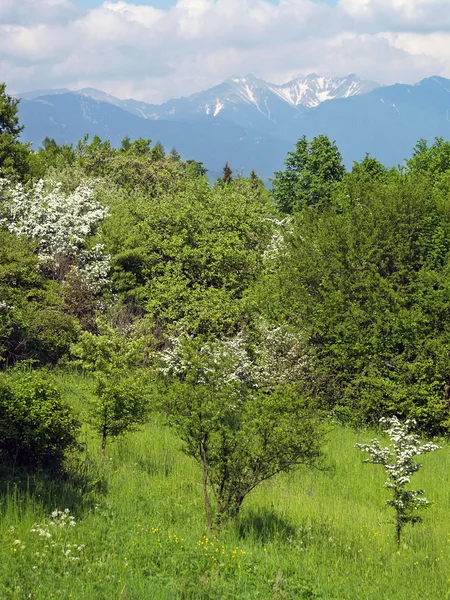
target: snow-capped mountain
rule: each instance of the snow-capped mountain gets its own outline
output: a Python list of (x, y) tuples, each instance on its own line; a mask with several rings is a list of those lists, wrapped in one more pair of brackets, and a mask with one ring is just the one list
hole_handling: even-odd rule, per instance
[[(374, 82), (363, 80), (353, 74), (343, 77), (323, 77), (313, 74), (293, 80), (281, 85), (269, 83), (252, 75), (230, 77), (222, 83), (209, 89), (181, 98), (171, 100), (160, 105), (155, 105), (130, 99), (122, 100), (111, 95), (92, 88), (86, 88), (73, 92), (96, 100), (114, 105), (145, 119), (162, 119), (177, 120), (207, 115), (212, 118), (219, 116), (243, 125), (249, 124), (253, 126), (265, 119), (270, 122), (280, 124), (292, 117), (294, 112), (303, 111), (317, 106), (324, 101), (339, 98), (344, 98), (369, 92), (380, 85)], [(53, 94), (48, 90), (19, 94), (26, 99), (34, 99), (40, 96)], [(62, 88), (53, 92), (58, 94), (70, 92)], [(270, 123), (262, 124), (262, 130), (270, 129)]]
[(277, 110), (287, 104), (288, 109), (303, 110), (318, 106), (322, 101), (338, 98), (344, 98), (369, 92), (381, 85), (377, 83), (360, 79), (357, 75), (352, 74), (345, 77), (323, 77), (313, 74), (293, 80), (281, 85), (269, 83), (252, 75), (231, 77), (221, 84), (202, 92), (194, 94), (188, 97), (170, 101), (158, 107), (152, 107), (148, 112), (147, 117), (151, 118), (188, 113), (206, 114), (215, 117), (228, 110), (237, 111), (242, 107), (250, 107), (254, 109), (261, 115), (272, 121), (277, 121)]
[(363, 81), (352, 75), (344, 78), (325, 78), (312, 75), (279, 86), (268, 83), (252, 76), (234, 77), (211, 89), (157, 106), (133, 100), (121, 100), (97, 90), (85, 89), (74, 92), (64, 90), (24, 93), (19, 106), (20, 119), (26, 126), (21, 138), (37, 147), (47, 135), (58, 142), (76, 144), (86, 133), (108, 139), (116, 147), (127, 134), (132, 139), (139, 137), (161, 140), (167, 149), (175, 145), (183, 157), (203, 161), (212, 172), (219, 173), (226, 160), (233, 168), (247, 172), (253, 168), (265, 178), (281, 168), (286, 155), (300, 136), (305, 135), (310, 139), (319, 134), (324, 134), (335, 140), (348, 167), (355, 160), (361, 160), (367, 152), (387, 165), (397, 165), (410, 155), (416, 141), (421, 137), (431, 142), (437, 135), (450, 140), (450, 80), (435, 76), (425, 79), (415, 85), (399, 84), (373, 89), (377, 84)]
[(345, 77), (321, 77), (314, 73), (302, 78), (298, 78), (280, 86), (271, 85), (269, 89), (284, 99), (290, 104), (296, 107), (301, 106), (312, 108), (317, 106), (324, 101), (340, 98), (347, 98), (353, 96), (368, 93), (381, 85), (372, 81), (360, 79), (357, 75), (351, 74)]

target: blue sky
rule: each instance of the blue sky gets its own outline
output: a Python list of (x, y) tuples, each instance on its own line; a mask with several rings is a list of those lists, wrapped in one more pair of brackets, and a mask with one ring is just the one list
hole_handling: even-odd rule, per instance
[(197, 92), (218, 84), (229, 77), (251, 73), (267, 81), (279, 84), (312, 72), (326, 76), (343, 76), (354, 72), (362, 78), (386, 84), (401, 82), (414, 83), (433, 74), (450, 78), (450, 21), (449, 0), (142, 0), (125, 0), (105, 2), (101, 0), (0, 0), (0, 61), (1, 79), (6, 81), (12, 93), (33, 89), (67, 87), (71, 89), (93, 87), (122, 98), (134, 98), (156, 103)]

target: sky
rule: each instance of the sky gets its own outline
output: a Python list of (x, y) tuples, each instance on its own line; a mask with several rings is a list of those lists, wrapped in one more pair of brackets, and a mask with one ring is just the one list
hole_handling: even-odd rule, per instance
[(230, 76), (251, 74), (274, 83), (284, 83), (298, 76), (314, 72), (326, 76), (342, 76), (352, 73), (383, 84), (399, 82), (415, 83), (425, 77), (436, 75), (450, 78), (450, 0), (0, 0), (0, 81), (6, 81), (8, 92), (15, 93), (37, 89), (93, 87), (122, 98), (133, 98), (155, 103), (201, 91), (221, 82)]

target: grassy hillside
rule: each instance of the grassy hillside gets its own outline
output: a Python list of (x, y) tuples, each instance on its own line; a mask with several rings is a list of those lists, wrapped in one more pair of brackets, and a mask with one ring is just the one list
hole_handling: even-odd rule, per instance
[[(354, 432), (337, 426), (330, 432), (326, 449), (329, 468), (326, 472), (309, 472), (302, 469), (290, 475), (278, 477), (257, 489), (245, 502), (239, 520), (215, 537), (206, 532), (199, 468), (181, 452), (180, 443), (156, 418), (136, 434), (110, 445), (103, 468), (99, 461), (100, 443), (86, 427), (81, 438), (86, 447), (81, 460), (71, 466), (77, 478), (52, 480), (42, 475), (29, 478), (17, 473), (1, 481), (0, 510), (0, 599), (48, 600), (58, 598), (83, 600), (140, 599), (271, 599), (322, 598), (328, 600), (433, 600), (449, 598), (450, 530), (449, 446), (423, 457), (423, 468), (416, 477), (414, 488), (423, 487), (433, 506), (423, 513), (424, 523), (407, 528), (399, 551), (395, 545), (389, 510), (384, 507), (383, 468), (363, 463), (364, 456), (353, 444), (372, 438), (372, 432)], [(81, 416), (90, 385), (87, 379), (67, 373), (58, 377), (62, 388)], [(69, 508), (66, 518), (56, 515), (51, 526), (51, 512)], [(59, 526), (73, 514), (75, 525)]]

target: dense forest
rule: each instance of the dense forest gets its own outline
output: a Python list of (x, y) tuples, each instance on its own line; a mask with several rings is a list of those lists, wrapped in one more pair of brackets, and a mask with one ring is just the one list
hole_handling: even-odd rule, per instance
[[(210, 183), (203, 165), (148, 139), (124, 139), (118, 149), (105, 140), (84, 138), (74, 147), (46, 138), (36, 152), (21, 141), (16, 99), (7, 94), (4, 83), (0, 88), (0, 520), (4, 522), (5, 569), (0, 569), (0, 598), (146, 598), (152, 589), (158, 598), (443, 598), (445, 587), (438, 550), (433, 557), (434, 580), (416, 596), (402, 594), (401, 581), (414, 561), (397, 556), (405, 535), (414, 535), (404, 525), (421, 521), (416, 509), (426, 506), (394, 476), (392, 507), (396, 529), (392, 548), (370, 558), (381, 588), (368, 586), (363, 594), (316, 571), (329, 554), (351, 563), (332, 530), (329, 516), (295, 525), (277, 511), (276, 496), (264, 507), (264, 494), (302, 482), (318, 496), (342, 442), (352, 446), (334, 472), (363, 462), (354, 442), (387, 433), (419, 455), (438, 448), (433, 442), (420, 446), (419, 439), (434, 440), (443, 448), (428, 460), (447, 460), (450, 412), (450, 142), (419, 140), (411, 157), (397, 168), (387, 168), (368, 155), (347, 172), (337, 146), (326, 137), (301, 137), (268, 188), (253, 170), (248, 177), (225, 164), (222, 177)], [(128, 515), (142, 514), (132, 527), (150, 540), (139, 553), (117, 524)], [(369, 479), (346, 505), (365, 492), (383, 516), (383, 475), (380, 480)], [(172, 528), (187, 522), (203, 554), (198, 561)], [(432, 487), (430, 470), (423, 486), (441, 497), (444, 512), (450, 498), (444, 476)], [(87, 557), (86, 543), (69, 537), (78, 520), (90, 523), (84, 534), (95, 538)], [(153, 509), (146, 508), (138, 488), (153, 475)], [(107, 492), (122, 481), (133, 493), (116, 505)], [(178, 485), (191, 487), (177, 493), (177, 518), (161, 504)], [(290, 566), (289, 552), (303, 552), (311, 547), (301, 573)], [(124, 541), (132, 568), (107, 533), (108, 523)], [(444, 519), (439, 525), (447, 556), (450, 541)], [(385, 464), (373, 447), (364, 446), (374, 463)], [(251, 562), (240, 544), (251, 541), (254, 546)], [(361, 541), (345, 541), (357, 558)], [(45, 551), (33, 539), (53, 540)], [(150, 509), (154, 525), (143, 525)], [(358, 473), (376, 471), (364, 464)], [(191, 502), (197, 517), (188, 516)], [(361, 565), (352, 573), (357, 581)]]

